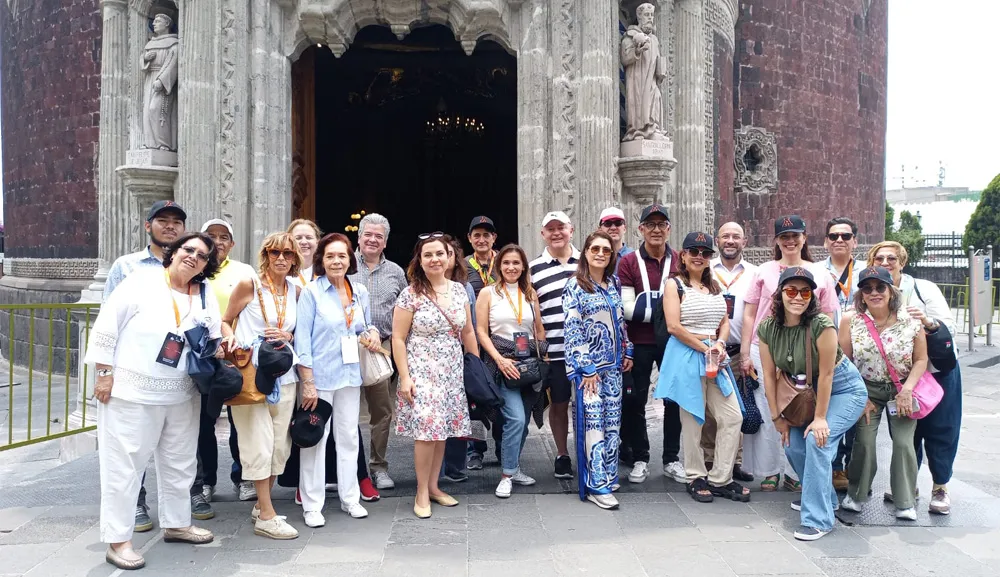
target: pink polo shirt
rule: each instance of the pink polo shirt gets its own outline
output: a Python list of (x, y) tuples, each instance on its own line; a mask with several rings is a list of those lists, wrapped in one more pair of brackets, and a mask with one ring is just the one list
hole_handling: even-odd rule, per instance
[[(774, 260), (761, 264), (757, 269), (753, 280), (744, 297), (745, 304), (758, 304), (752, 334), (752, 344), (758, 344), (757, 329), (761, 322), (773, 312), (771, 303), (781, 274), (787, 267)], [(826, 270), (822, 264), (812, 263), (805, 263), (805, 267), (812, 273), (817, 284), (817, 293), (813, 298), (818, 298), (821, 311), (828, 314), (832, 320), (839, 309), (839, 303), (831, 275)]]

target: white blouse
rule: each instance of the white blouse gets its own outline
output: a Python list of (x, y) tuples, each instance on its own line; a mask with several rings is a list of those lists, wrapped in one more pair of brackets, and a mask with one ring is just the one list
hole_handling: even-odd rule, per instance
[[(197, 390), (187, 371), (187, 356), (190, 351), (190, 345), (185, 342), (177, 368), (155, 362), (169, 332), (183, 336), (184, 332), (196, 326), (206, 326), (213, 338), (221, 337), (221, 314), (216, 300), (208, 283), (203, 283), (206, 298), (204, 309), (199, 295), (188, 296), (169, 287), (163, 269), (150, 268), (134, 271), (117, 287), (102, 306), (90, 334), (85, 362), (113, 366), (113, 380), (112, 397), (141, 404), (158, 405), (170, 405), (185, 402), (197, 394)], [(182, 322), (178, 329), (171, 300), (175, 303)]]
[[(280, 329), (294, 334), (295, 330), (297, 314), (297, 284), (294, 278), (286, 277), (285, 296), (275, 298), (270, 291), (268, 286), (260, 281), (259, 277), (255, 275), (252, 279), (254, 284), (254, 289), (251, 299), (239, 315), (234, 329), (237, 345), (242, 348), (251, 348), (258, 337), (263, 335), (265, 330), (268, 326), (277, 328), (278, 314), (277, 304), (280, 303), (284, 308), (285, 315)], [(293, 348), (293, 367), (278, 379), (278, 386), (297, 382), (297, 372), (295, 367), (300, 361)], [(261, 312), (261, 300), (264, 304), (267, 324)], [(257, 289), (261, 291), (259, 297)]]

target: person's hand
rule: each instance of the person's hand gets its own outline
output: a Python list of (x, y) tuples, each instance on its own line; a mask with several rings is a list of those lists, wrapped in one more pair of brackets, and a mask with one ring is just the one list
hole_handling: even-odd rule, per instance
[(804, 435), (805, 439), (811, 431), (812, 432), (816, 440), (817, 447), (822, 448), (826, 445), (830, 432), (829, 426), (826, 420), (827, 419), (815, 418), (808, 426), (805, 430)]
[(579, 388), (583, 389), (585, 393), (595, 394), (596, 396), (598, 389), (598, 385), (599, 379), (596, 374), (588, 377), (584, 376), (579, 387)]
[(161, 93), (165, 91), (165, 89), (162, 83), (158, 78), (156, 81), (155, 79), (153, 86), (154, 92), (159, 92)]
[(895, 398), (897, 409), (897, 415), (900, 417), (907, 417), (911, 416), (913, 412), (912, 398), (912, 392), (904, 388), (898, 392)]
[(264, 333), (265, 340), (282, 340), (289, 342), (292, 340), (293, 336), (291, 332), (285, 331), (272, 327), (266, 327)]
[(787, 447), (790, 443), (790, 424), (782, 417), (780, 417), (774, 421), (775, 429), (780, 433), (782, 445)]
[(623, 362), (622, 368), (622, 372), (629, 372), (633, 367), (633, 360), (629, 358), (625, 358)]
[(113, 375), (109, 375), (105, 376), (100, 376), (96, 377), (96, 385), (94, 395), (99, 401), (106, 404), (110, 401), (113, 384)]
[(740, 360), (740, 364), (741, 370), (744, 375), (749, 375), (753, 369), (753, 364), (751, 359), (749, 353), (743, 353), (741, 350)]
[(225, 356), (225, 351), (221, 345), (217, 348), (215, 353), (214, 358), (219, 359), (223, 359)]
[(930, 329), (936, 325), (935, 321), (927, 316), (920, 308), (913, 306), (909, 306), (906, 310), (909, 315), (914, 319), (918, 320), (926, 329)]
[(411, 378), (401, 378), (399, 382), (398, 394), (410, 405), (414, 404), (415, 390), (415, 386)]
[(301, 407), (307, 411), (311, 411), (315, 409), (318, 403), (318, 394), (314, 383), (303, 383)]
[(871, 420), (871, 416), (875, 413), (877, 409), (875, 405), (869, 400), (868, 400), (865, 407), (863, 412), (863, 416), (865, 420), (866, 425), (870, 424)]
[(498, 368), (505, 377), (511, 379), (519, 379), (520, 373), (513, 361), (511, 359), (501, 358), (497, 363)]
[(149, 62), (155, 59), (156, 55), (156, 53), (151, 51), (148, 51), (144, 53), (143, 58), (144, 61)]
[(376, 338), (372, 338), (372, 333), (362, 333), (359, 337), (359, 343), (363, 346), (368, 350), (372, 352), (380, 352), (381, 346), (381, 341)]
[(223, 337), (222, 341), (220, 345), (220, 350), (225, 350), (225, 352), (232, 352), (237, 348), (236, 343), (236, 339), (235, 335), (231, 335), (227, 337)]

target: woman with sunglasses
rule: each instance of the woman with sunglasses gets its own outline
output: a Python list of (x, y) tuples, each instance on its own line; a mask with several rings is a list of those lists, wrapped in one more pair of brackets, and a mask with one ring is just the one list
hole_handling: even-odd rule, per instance
[[(741, 343), (741, 367), (744, 375), (755, 373), (759, 381), (763, 376), (757, 330), (761, 322), (772, 314), (771, 301), (776, 292), (780, 275), (790, 267), (802, 267), (811, 271), (817, 280), (817, 307), (833, 321), (839, 309), (839, 305), (830, 276), (821, 266), (813, 263), (809, 250), (804, 222), (797, 214), (777, 218), (774, 225), (775, 239), (774, 260), (766, 262), (758, 268), (745, 296)], [(801, 491), (801, 484), (794, 476), (783, 455), (779, 436), (767, 413), (767, 405), (762, 387), (758, 387), (754, 392), (756, 404), (761, 411), (764, 422), (757, 433), (743, 436), (743, 470), (755, 476), (763, 477), (760, 487), (762, 491), (776, 491), (784, 471), (783, 488), (790, 491)]]
[[(929, 359), (928, 369), (944, 390), (944, 395), (937, 407), (927, 416), (917, 421), (914, 437), (918, 470), (925, 450), (933, 480), (932, 495), (929, 505), (930, 513), (945, 515), (950, 514), (950, 500), (946, 485), (951, 479), (958, 447), (962, 416), (962, 378), (958, 362), (949, 363), (949, 368), (937, 367)], [(920, 322), (928, 342), (928, 358), (934, 357), (932, 338), (943, 326), (954, 336), (958, 329), (952, 310), (937, 285), (930, 281), (915, 278), (902, 272), (908, 261), (907, 250), (898, 242), (886, 241), (873, 245), (868, 254), (868, 266), (886, 267), (892, 278), (892, 284), (901, 292), (901, 305), (908, 315)], [(892, 501), (893, 495), (887, 492), (884, 496), (886, 501)]]
[(293, 239), (302, 259), (302, 268), (292, 278), (301, 288), (305, 288), (307, 284), (316, 279), (318, 275), (314, 273), (314, 262), (319, 241), (322, 236), (322, 231), (313, 221), (306, 219), (296, 219), (290, 223), (286, 231)]
[[(223, 318), (222, 332), (227, 350), (241, 349), (252, 350), (257, 343), (264, 340), (293, 342), (296, 319), (297, 301), (300, 289), (294, 280), (302, 267), (302, 258), (290, 233), (272, 233), (265, 238), (259, 250), (257, 276), (240, 281), (235, 287)], [(258, 499), (251, 512), (255, 534), (280, 540), (297, 538), (298, 532), (275, 512), (271, 496), (271, 490), (277, 477), (283, 473), (291, 450), (289, 427), (296, 400), (297, 373), (294, 366), (277, 380), (278, 401), (272, 405), (270, 401), (257, 404), (230, 406), (229, 410), (237, 433), (243, 480), (254, 481)]]
[[(856, 313), (848, 313), (841, 321), (839, 340), (844, 353), (852, 360), (864, 379), (868, 393), (863, 419), (858, 423), (848, 473), (849, 489), (841, 504), (847, 510), (859, 512), (867, 499), (877, 468), (876, 442), (883, 411), (887, 409), (892, 431), (892, 455), (890, 469), (890, 485), (895, 498), (896, 518), (916, 521), (915, 492), (917, 462), (913, 439), (918, 421), (911, 418), (914, 409), (912, 392), (927, 367), (926, 341), (920, 322), (905, 313), (901, 315), (901, 294), (893, 285), (889, 271), (881, 267), (869, 267), (860, 272), (855, 303)], [(897, 392), (892, 376), (872, 331), (876, 331), (886, 357), (903, 385)]]
[[(680, 406), (684, 463), (689, 494), (698, 502), (709, 503), (716, 496), (743, 502), (750, 501), (750, 490), (733, 480), (734, 463), (739, 449), (743, 416), (732, 373), (719, 366), (726, 357), (726, 342), (730, 330), (727, 305), (721, 289), (714, 279), (709, 265), (714, 254), (712, 236), (702, 232), (694, 232), (687, 235), (683, 242), (678, 273), (664, 285), (664, 314), (671, 337), (667, 342), (653, 398), (672, 400)], [(713, 468), (708, 472), (701, 444), (702, 428), (707, 411), (713, 415), (717, 424)], [(714, 355), (714, 363), (707, 362), (708, 355)], [(713, 367), (719, 376), (710, 375)]]
[(577, 388), (574, 414), (578, 463), (580, 463), (579, 488), (580, 499), (590, 501), (603, 509), (617, 509), (620, 505), (611, 492), (617, 490), (622, 398), (622, 373), (632, 369), (633, 346), (627, 336), (618, 278), (614, 273), (617, 260), (610, 235), (598, 230), (587, 237), (575, 275), (566, 282), (562, 300), (565, 316), (566, 375)]
[[(803, 266), (788, 267), (781, 275), (771, 303), (772, 315), (763, 320), (757, 330), (766, 400), (766, 405), (759, 405), (763, 415), (767, 409), (789, 462), (802, 483), (802, 499), (792, 503), (792, 508), (800, 510), (800, 527), (793, 533), (796, 539), (807, 541), (817, 540), (832, 531), (834, 526), (834, 511), (838, 504), (837, 496), (832, 484), (832, 462), (841, 438), (862, 414), (867, 398), (865, 384), (854, 365), (845, 356), (838, 343), (836, 330), (830, 317), (821, 313), (819, 301), (815, 297), (817, 285), (814, 275)], [(785, 407), (778, 406), (777, 381), (780, 372), (782, 379), (803, 376), (815, 393), (814, 416), (808, 425), (792, 427), (782, 414)], [(807, 357), (807, 341), (812, 344)], [(811, 374), (807, 374), (807, 366), (811, 366)]]
[(206, 280), (215, 275), (219, 265), (214, 243), (207, 235), (189, 232), (163, 248), (163, 268), (141, 269), (127, 276), (103, 305), (91, 331), (85, 362), (95, 364), (101, 491), (100, 515), (101, 541), (109, 544), (105, 560), (121, 570), (141, 569), (146, 561), (132, 546), (136, 501), (140, 488), (140, 478), (151, 456), (155, 458), (158, 474), (159, 514), (165, 540), (201, 544), (214, 540), (211, 532), (191, 525), (191, 488), (195, 480), (201, 397), (188, 374), (185, 332), (199, 325), (207, 328), (211, 337), (220, 337), (218, 304)]
[(462, 284), (447, 279), (446, 271), (449, 261), (446, 238), (442, 232), (419, 235), (407, 273), (411, 284), (402, 290), (393, 314), (392, 347), (399, 374), (396, 433), (414, 438), (414, 461), (417, 483), (413, 514), (422, 520), (431, 517), (431, 501), (446, 507), (456, 506), (458, 501), (439, 489), (438, 480), (448, 438), (467, 437), (471, 434), (468, 404), (463, 384), (464, 370), (463, 352), (479, 356), (467, 293)]

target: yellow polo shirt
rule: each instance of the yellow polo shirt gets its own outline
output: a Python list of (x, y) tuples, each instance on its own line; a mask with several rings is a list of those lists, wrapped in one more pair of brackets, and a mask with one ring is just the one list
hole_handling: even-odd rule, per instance
[(241, 280), (254, 277), (257, 273), (250, 265), (227, 258), (221, 265), (215, 276), (210, 282), (214, 294), (218, 302), (221, 313), (225, 315), (231, 295), (235, 287)]

